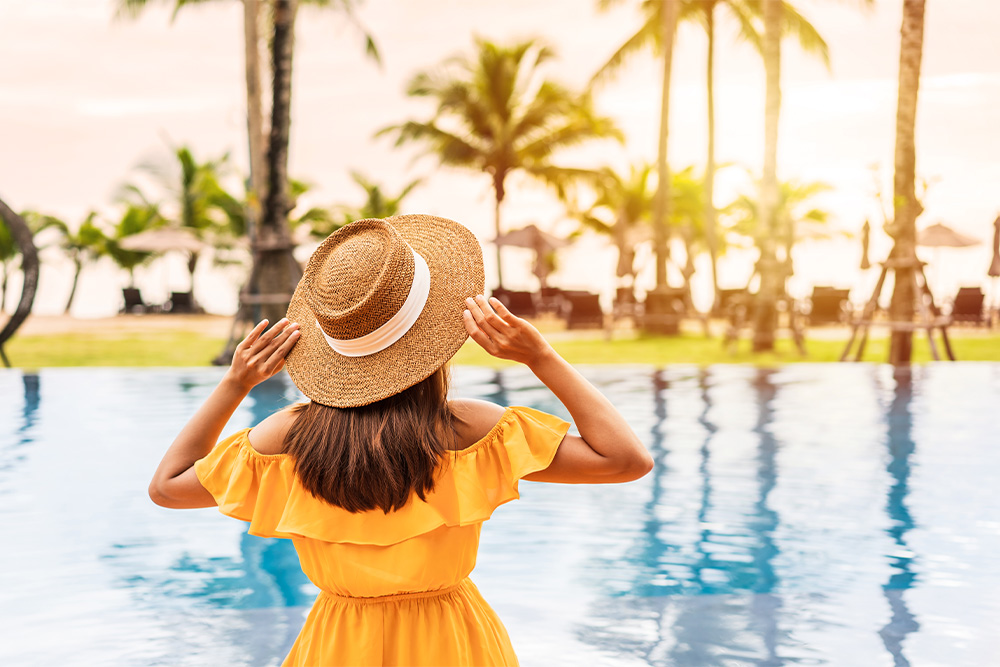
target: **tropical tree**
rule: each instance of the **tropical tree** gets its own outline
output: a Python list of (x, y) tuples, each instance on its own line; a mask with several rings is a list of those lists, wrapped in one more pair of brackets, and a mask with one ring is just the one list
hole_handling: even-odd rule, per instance
[(634, 265), (636, 243), (648, 237), (655, 192), (654, 165), (647, 163), (632, 164), (627, 175), (623, 175), (608, 167), (600, 170), (592, 185), (595, 195), (593, 202), (585, 210), (577, 210), (571, 205), (571, 215), (579, 220), (585, 227), (609, 236), (617, 249), (619, 258), (616, 270), (617, 277), (626, 279), (630, 290), (634, 289), (635, 270)]
[(424, 179), (415, 179), (410, 182), (396, 195), (390, 195), (383, 190), (382, 186), (369, 179), (366, 175), (357, 171), (350, 171), (351, 178), (364, 192), (366, 200), (359, 206), (343, 204), (334, 207), (335, 214), (321, 224), (312, 224), (312, 235), (321, 240), (340, 227), (356, 220), (372, 218), (384, 218), (394, 216), (400, 213), (403, 200), (418, 186), (422, 183)]
[(61, 219), (50, 215), (28, 214), (29, 219), (34, 219), (32, 225), (40, 232), (51, 227), (59, 233), (58, 245), (74, 266), (73, 281), (63, 314), (69, 314), (76, 294), (80, 276), (84, 267), (95, 261), (106, 253), (106, 236), (97, 223), (97, 212), (91, 211), (75, 229)]
[[(623, 138), (611, 118), (596, 115), (590, 94), (577, 94), (541, 76), (541, 67), (556, 55), (552, 49), (534, 40), (521, 41), (505, 47), (477, 37), (474, 57), (458, 57), (447, 60), (438, 71), (418, 73), (408, 84), (407, 95), (430, 98), (437, 102), (436, 113), (429, 120), (414, 120), (382, 129), (379, 134), (395, 134), (397, 146), (410, 142), (417, 142), (439, 157), (441, 164), (484, 172), (491, 177), (495, 197), (494, 218), (496, 235), (502, 234), (501, 206), (506, 195), (506, 179), (511, 173), (519, 171), (563, 190), (569, 180), (593, 171), (556, 166), (552, 157), (560, 149), (598, 138)], [(502, 288), (499, 245), (497, 251), (498, 284)]]
[[(260, 219), (262, 205), (267, 193), (268, 176), (267, 172), (268, 130), (265, 121), (265, 79), (262, 75), (262, 35), (269, 35), (273, 32), (274, 0), (240, 0), (243, 6), (245, 79), (250, 180), (246, 202), (249, 209), (246, 215), (249, 223), (247, 227), (250, 232)], [(363, 0), (297, 0), (289, 5), (291, 12), (289, 25), (292, 32), (298, 4), (339, 11), (363, 34), (366, 53), (380, 64), (380, 56), (373, 37), (364, 27), (357, 16), (356, 10)], [(136, 18), (151, 4), (173, 5), (171, 21), (175, 19), (180, 11), (187, 6), (201, 4), (215, 0), (118, 0), (117, 17)]]
[[(808, 239), (830, 239), (837, 233), (828, 227), (830, 212), (817, 206), (814, 201), (816, 197), (832, 190), (830, 185), (821, 181), (803, 182), (791, 180), (778, 183), (778, 198), (774, 213), (775, 224), (769, 236), (773, 238), (777, 261), (790, 266), (793, 249), (798, 242)], [(721, 211), (729, 222), (728, 232), (752, 239), (759, 246), (761, 242), (759, 238), (762, 226), (760, 221), (761, 205), (754, 195), (744, 194), (739, 196)], [(756, 192), (762, 191), (758, 185)]]
[[(923, 208), (915, 193), (915, 126), (922, 53), (925, 7), (925, 0), (904, 0), (901, 38), (896, 127), (894, 188), (894, 213), (892, 222), (886, 226), (886, 231), (895, 241), (890, 257), (896, 260), (894, 288), (890, 303), (890, 320), (912, 322), (916, 296), (914, 271), (916, 267), (916, 218), (922, 213)], [(910, 364), (912, 351), (912, 329), (892, 330), (890, 343), (889, 362), (896, 365)]]
[[(783, 286), (791, 268), (777, 261), (775, 252), (777, 241), (775, 237), (777, 224), (776, 216), (779, 197), (779, 187), (777, 175), (777, 142), (781, 99), (780, 78), (781, 39), (789, 33), (789, 26), (801, 23), (795, 10), (785, 0), (753, 0), (761, 6), (763, 33), (761, 49), (764, 62), (766, 83), (765, 98), (765, 141), (760, 201), (760, 255), (757, 267), (761, 280), (754, 320), (753, 351), (773, 350), (777, 323), (777, 301), (785, 291)], [(825, 54), (826, 47), (814, 29), (812, 38), (805, 32), (799, 32), (800, 42), (809, 51), (811, 42)], [(875, 0), (859, 0), (862, 4), (870, 6)]]
[[(217, 237), (225, 235), (230, 229), (228, 215), (224, 203), (232, 198), (221, 183), (229, 167), (228, 155), (202, 162), (198, 161), (189, 147), (181, 146), (172, 149), (173, 161), (148, 162), (140, 165), (139, 170), (148, 175), (156, 182), (157, 194), (165, 192), (166, 198), (156, 206), (157, 216), (163, 219), (165, 225), (186, 229), (207, 243), (214, 243)], [(154, 196), (148, 196), (140, 186), (133, 184), (123, 186), (122, 199), (141, 209), (149, 206), (158, 199)], [(201, 252), (191, 251), (187, 262), (192, 288), (194, 284), (194, 274)]]

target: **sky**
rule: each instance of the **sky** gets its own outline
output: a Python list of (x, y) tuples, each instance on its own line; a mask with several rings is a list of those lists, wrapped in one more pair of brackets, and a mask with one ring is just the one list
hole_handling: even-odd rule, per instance
[[(115, 3), (107, 0), (0, 0), (0, 197), (17, 210), (32, 208), (77, 222), (92, 208), (112, 218), (120, 184), (137, 179), (137, 164), (167, 160), (170, 146), (189, 145), (201, 160), (229, 153), (238, 168), (246, 165), (241, 10), (239, 3), (222, 1), (187, 8), (172, 21), (168, 8), (155, 6), (137, 21), (114, 19)], [(471, 0), (367, 0), (357, 15), (379, 44), (382, 67), (365, 58), (360, 33), (338, 13), (305, 8), (300, 14), (296, 43), (290, 173), (313, 184), (309, 204), (360, 203), (362, 193), (347, 175), (355, 168), (393, 193), (418, 176), (425, 181), (406, 201), (408, 211), (441, 215), (464, 222), (485, 244), (493, 237), (492, 194), (488, 176), (438, 167), (436, 161), (372, 136), (380, 127), (431, 114), (426, 102), (405, 97), (405, 84), (415, 73), (470, 50), (475, 34), (500, 42), (539, 36), (559, 54), (545, 75), (578, 89), (639, 25), (638, 2), (624, 2), (602, 14), (590, 0), (510, 0), (500, 3)], [(815, 24), (830, 46), (830, 69), (787, 40), (783, 49), (783, 100), (779, 144), (779, 177), (829, 183), (833, 189), (814, 202), (831, 213), (831, 225), (855, 235), (867, 217), (873, 223), (872, 259), (884, 256), (889, 246), (875, 192), (891, 189), (901, 0), (880, 0), (871, 11), (850, 0), (799, 0), (795, 6)], [(940, 221), (984, 242), (973, 249), (924, 252), (933, 284), (944, 295), (962, 284), (984, 284), (994, 221), (1000, 209), (1000, 50), (994, 34), (1000, 22), (1000, 4), (991, 0), (929, 0), (927, 8), (923, 68), (917, 120), (917, 171), (929, 183), (919, 227)], [(717, 65), (718, 161), (733, 164), (720, 173), (716, 204), (722, 205), (750, 186), (748, 172), (759, 173), (763, 152), (763, 67), (749, 45), (736, 43), (734, 25), (721, 13)], [(660, 69), (653, 57), (638, 56), (595, 95), (598, 108), (618, 121), (628, 138), (623, 146), (604, 141), (562, 156), (565, 165), (597, 167), (656, 160)], [(705, 147), (705, 37), (697, 26), (681, 26), (674, 63), (670, 137), (671, 167), (703, 166)], [(801, 245), (789, 290), (803, 297), (814, 283), (853, 287), (859, 299), (875, 278), (856, 271), (860, 253), (856, 237)], [(611, 292), (615, 258), (602, 238), (586, 237), (561, 253), (555, 285)], [(576, 227), (545, 188), (515, 176), (503, 211), (506, 229), (533, 222), (560, 235)], [(85, 317), (114, 314), (126, 276), (105, 261), (85, 270), (74, 314)], [(212, 312), (232, 313), (241, 272), (205, 263), (197, 275), (196, 295)], [(152, 301), (188, 287), (181, 257), (139, 269), (138, 284)], [(71, 277), (67, 263), (48, 250), (36, 312), (61, 312)], [(528, 251), (505, 250), (504, 273), (513, 287), (534, 288)], [(753, 252), (732, 252), (720, 267), (723, 287), (744, 286), (753, 264)], [(700, 262), (695, 302), (705, 302), (708, 272)], [(491, 246), (486, 246), (487, 275), (495, 272)], [(650, 284), (647, 252), (643, 284)]]

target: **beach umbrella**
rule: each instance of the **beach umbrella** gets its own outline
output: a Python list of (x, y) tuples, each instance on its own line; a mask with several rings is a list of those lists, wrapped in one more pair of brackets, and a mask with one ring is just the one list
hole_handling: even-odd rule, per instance
[(567, 245), (568, 241), (543, 231), (533, 224), (529, 224), (525, 227), (507, 232), (500, 235), (493, 240), (494, 244), (529, 248), (538, 251), (550, 251)]
[(536, 255), (533, 267), (533, 272), (539, 280), (542, 286), (545, 287), (549, 271), (549, 265), (546, 259), (546, 255), (561, 247), (568, 245), (568, 241), (543, 231), (532, 223), (524, 227), (504, 233), (493, 239), (493, 243), (499, 246), (509, 246), (522, 247), (534, 250)]
[[(128, 250), (157, 253), (164, 253), (174, 251), (186, 252), (193, 256), (209, 246), (188, 229), (175, 227), (163, 227), (145, 231), (125, 237), (119, 243), (121, 248)], [(169, 285), (169, 275), (165, 274), (164, 283)], [(193, 273), (192, 273), (190, 289), (193, 293)]]
[(869, 269), (871, 266), (868, 255), (869, 251), (870, 232), (871, 228), (869, 221), (866, 219), (862, 229), (862, 257), (860, 267), (863, 271)]
[(995, 278), (1000, 276), (1000, 215), (998, 215), (994, 223), (993, 256), (991, 265), (988, 271), (988, 276)]
[(958, 232), (941, 223), (935, 223), (920, 231), (917, 238), (917, 244), (926, 247), (951, 247), (958, 248), (969, 247), (981, 244), (981, 241), (977, 239)]
[(208, 246), (194, 234), (185, 228), (167, 227), (148, 230), (125, 237), (119, 243), (121, 248), (134, 251), (161, 253), (172, 251), (182, 251), (192, 253), (200, 252)]

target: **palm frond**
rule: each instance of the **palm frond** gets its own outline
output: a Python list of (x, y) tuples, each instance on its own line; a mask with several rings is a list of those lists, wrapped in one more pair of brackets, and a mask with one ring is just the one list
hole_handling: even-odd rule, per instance
[(610, 80), (617, 74), (630, 57), (645, 50), (650, 43), (658, 44), (659, 38), (658, 26), (653, 20), (649, 20), (631, 37), (620, 47), (611, 56), (594, 74), (587, 87), (593, 88)]
[(818, 56), (829, 70), (831, 65), (828, 45), (812, 24), (793, 7), (787, 2), (783, 2), (783, 35), (788, 36), (794, 36), (798, 38), (800, 46), (804, 52)]

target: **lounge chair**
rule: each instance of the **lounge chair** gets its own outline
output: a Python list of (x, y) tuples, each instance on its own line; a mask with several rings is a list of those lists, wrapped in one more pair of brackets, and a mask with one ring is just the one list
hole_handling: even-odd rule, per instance
[(536, 300), (538, 313), (553, 313), (561, 316), (566, 306), (563, 290), (555, 287), (542, 287)]
[(812, 295), (810, 299), (809, 322), (810, 326), (842, 323), (847, 321), (850, 310), (849, 301), (849, 289), (842, 289), (826, 286), (814, 286)]
[(951, 312), (952, 323), (972, 324), (977, 326), (990, 324), (984, 307), (985, 297), (980, 287), (964, 287), (959, 289), (953, 301)]
[(616, 319), (626, 317), (638, 318), (641, 314), (641, 305), (636, 298), (633, 287), (617, 287), (613, 307), (613, 317)]
[(604, 313), (599, 302), (599, 295), (583, 291), (565, 291), (564, 296), (567, 303), (566, 324), (568, 329), (603, 328), (604, 324)]
[(192, 292), (172, 292), (170, 300), (164, 306), (164, 310), (171, 313), (189, 314), (201, 311), (196, 305), (193, 298)]
[(734, 289), (720, 289), (718, 299), (713, 312), (714, 317), (724, 318), (732, 320), (734, 316), (734, 309), (740, 308), (744, 309), (743, 316), (746, 317), (746, 309), (748, 309), (751, 302), (751, 296), (746, 288), (738, 288)]
[(538, 312), (533, 293), (524, 291), (515, 291), (503, 289), (493, 290), (492, 296), (501, 301), (513, 315), (520, 317), (536, 317)]
[(120, 314), (134, 314), (160, 312), (160, 307), (153, 304), (148, 304), (143, 301), (140, 290), (134, 287), (128, 287), (122, 289), (124, 304), (120, 310)]
[(668, 335), (678, 334), (680, 330), (680, 323), (686, 311), (685, 297), (686, 293), (684, 289), (661, 289), (647, 293), (643, 308), (642, 328), (650, 332)]

